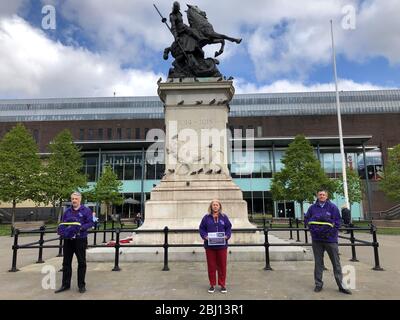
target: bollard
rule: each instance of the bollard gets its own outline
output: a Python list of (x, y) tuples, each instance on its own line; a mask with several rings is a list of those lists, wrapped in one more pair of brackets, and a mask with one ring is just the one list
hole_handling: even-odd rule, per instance
[(18, 241), (19, 231), (18, 229), (14, 229), (14, 244), (12, 248), (13, 250), (12, 267), (9, 271), (10, 272), (16, 272), (20, 270), (16, 268), (17, 263), (17, 252), (19, 247), (18, 245)]
[(168, 262), (168, 228), (167, 225), (164, 229), (164, 246), (163, 244), (164, 250), (164, 266), (162, 270), (163, 271), (169, 271)]
[(289, 221), (290, 234), (290, 238), (288, 239), (293, 240), (293, 233), (291, 229), (293, 228), (292, 223), (292, 219), (290, 216)]
[(115, 252), (115, 264), (113, 269), (111, 270), (114, 271), (119, 271), (121, 270), (119, 266), (119, 258), (120, 240), (120, 229), (116, 229), (116, 235)]
[(57, 257), (63, 257), (63, 240), (60, 235), (59, 244), (59, 251)]
[(44, 263), (43, 258), (42, 260), (43, 252), (44, 235), (44, 227), (41, 227), (40, 230), (41, 231), (40, 233), (39, 248), (38, 259), (36, 263), (39, 264)]
[(380, 266), (378, 249), (379, 245), (379, 244), (377, 241), (377, 236), (376, 232), (377, 230), (375, 226), (373, 225), (371, 225), (371, 231), (373, 235), (373, 241), (374, 255), (375, 265), (373, 269), (373, 270), (378, 271), (384, 271), (384, 269)]
[(299, 221), (297, 217), (296, 219), (296, 227), (297, 231), (296, 229), (297, 238), (296, 242), (300, 242), (300, 236), (298, 228), (299, 228)]
[(351, 249), (352, 253), (352, 257), (349, 261), (357, 262), (359, 261), (356, 256), (356, 249), (354, 244), (355, 244), (354, 230), (350, 230), (350, 240), (352, 245)]
[(271, 271), (273, 270), (270, 265), (269, 247), (270, 247), (268, 236), (268, 229), (265, 228), (264, 230), (265, 242), (264, 240), (265, 254), (265, 260), (266, 264), (264, 270), (267, 270)]

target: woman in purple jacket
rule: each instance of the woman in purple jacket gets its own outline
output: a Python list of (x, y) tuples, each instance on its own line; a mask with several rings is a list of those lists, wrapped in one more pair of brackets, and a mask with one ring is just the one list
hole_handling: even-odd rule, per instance
[[(218, 284), (221, 288), (221, 293), (227, 293), (226, 284), (226, 275), (227, 253), (228, 241), (231, 236), (231, 230), (232, 226), (226, 214), (222, 213), (222, 206), (219, 200), (213, 200), (210, 204), (207, 214), (203, 217), (199, 227), (200, 235), (204, 241), (204, 245), (206, 253), (208, 272), (210, 287), (208, 291), (210, 293), (214, 293), (216, 284), (216, 273), (218, 273)], [(214, 233), (219, 233), (219, 237), (215, 238), (216, 237), (208, 238)]]

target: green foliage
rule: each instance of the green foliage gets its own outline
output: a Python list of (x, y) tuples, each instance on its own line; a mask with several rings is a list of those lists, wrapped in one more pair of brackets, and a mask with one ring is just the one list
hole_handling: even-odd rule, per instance
[(318, 189), (322, 187), (326, 189), (332, 194), (336, 191), (337, 186), (335, 181), (328, 178), (325, 173), (318, 160), (315, 156), (311, 144), (307, 141), (303, 135), (299, 135), (295, 139), (289, 146), (282, 160), (284, 167), (281, 172), (275, 173), (272, 180), (271, 189), (274, 200), (279, 200), (296, 201), (300, 203), (302, 211), (302, 216), (304, 215), (303, 206), (303, 202), (312, 202)]
[(122, 186), (122, 182), (118, 180), (117, 175), (113, 171), (111, 167), (107, 165), (104, 168), (103, 172), (94, 189), (90, 194), (95, 201), (99, 203), (103, 203), (107, 206), (106, 219), (109, 214), (109, 210), (111, 205), (122, 205), (124, 198), (121, 192)]
[(22, 124), (18, 124), (6, 134), (0, 143), (0, 200), (13, 203), (13, 209), (12, 222), (15, 222), (15, 205), (29, 199), (37, 200), (40, 184), (39, 179), (41, 172), (41, 163), (37, 146), (31, 134)]
[(388, 161), (384, 171), (384, 176), (380, 183), (380, 187), (382, 191), (384, 191), (387, 196), (391, 199), (395, 201), (400, 201), (400, 145), (396, 145), (393, 149), (388, 151)]
[(54, 207), (57, 203), (61, 207), (62, 201), (68, 200), (72, 192), (86, 186), (86, 178), (81, 172), (83, 161), (78, 147), (73, 142), (72, 134), (68, 130), (64, 130), (58, 134), (50, 144), (48, 148), (51, 153), (47, 164), (41, 177), (41, 181), (43, 193), (43, 197), (47, 203), (52, 203)]
[[(360, 202), (362, 199), (362, 184), (358, 174), (356, 171), (349, 168), (346, 169), (347, 177), (348, 193), (350, 206), (354, 203)], [(337, 193), (343, 196), (344, 197), (343, 179), (337, 179)]]

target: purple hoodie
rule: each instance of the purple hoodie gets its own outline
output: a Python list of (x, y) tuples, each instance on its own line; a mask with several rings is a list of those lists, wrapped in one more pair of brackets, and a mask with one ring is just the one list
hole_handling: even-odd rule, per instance
[[(214, 220), (212, 214), (206, 214), (203, 218), (200, 224), (199, 229), (200, 236), (204, 239), (204, 247), (214, 249), (222, 249), (228, 247), (228, 240), (231, 236), (232, 225), (227, 215), (225, 214), (221, 214), (219, 215), (217, 223)], [(225, 232), (225, 236), (227, 237), (226, 244), (224, 245), (208, 246), (208, 241), (204, 238), (211, 232)]]
[(328, 200), (327, 200), (322, 208), (318, 201), (318, 199), (308, 210), (304, 218), (305, 225), (309, 228), (313, 241), (316, 241), (332, 243), (338, 243), (338, 229), (340, 228), (341, 218), (339, 210), (335, 204)]
[(75, 221), (81, 223), (80, 231), (79, 232), (76, 236), (76, 238), (86, 238), (88, 234), (87, 231), (88, 229), (92, 228), (94, 224), (93, 219), (93, 215), (91, 209), (88, 208), (82, 205), (77, 209), (79, 210), (75, 210), (71, 207), (68, 208), (64, 213), (62, 219), (63, 222), (68, 222)]

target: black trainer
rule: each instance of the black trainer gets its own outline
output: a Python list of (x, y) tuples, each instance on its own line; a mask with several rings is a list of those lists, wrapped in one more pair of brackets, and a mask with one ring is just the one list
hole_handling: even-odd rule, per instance
[(227, 291), (226, 287), (221, 287), (221, 293), (227, 293)]
[(214, 293), (215, 291), (215, 290), (214, 286), (212, 286), (208, 289), (208, 293)]
[(86, 292), (86, 288), (85, 287), (81, 287), (80, 289), (79, 287), (79, 292), (81, 293), (85, 293)]
[(340, 289), (339, 287), (339, 292), (350, 295), (353, 293), (351, 291), (342, 287)]
[(321, 292), (322, 290), (322, 286), (317, 286), (314, 288), (314, 292)]
[(55, 294), (60, 293), (65, 291), (70, 290), (70, 287), (62, 286), (62, 287), (58, 289), (54, 292)]

